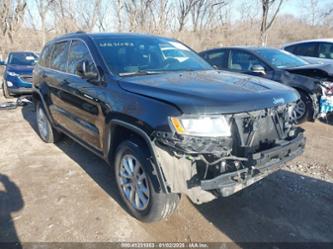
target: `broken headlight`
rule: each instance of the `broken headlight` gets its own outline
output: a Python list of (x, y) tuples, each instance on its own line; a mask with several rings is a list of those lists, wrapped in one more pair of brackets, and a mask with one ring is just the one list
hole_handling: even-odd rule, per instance
[(322, 84), (322, 91), (324, 96), (328, 95), (330, 95), (328, 96), (333, 95), (333, 82), (325, 81), (321, 82)]
[(193, 136), (212, 137), (224, 137), (231, 136), (231, 130), (230, 126), (228, 122), (229, 119), (224, 116), (218, 115), (213, 115), (209, 116), (205, 115), (206, 116), (174, 117), (170, 117), (169, 122), (172, 129), (179, 134), (189, 135)]

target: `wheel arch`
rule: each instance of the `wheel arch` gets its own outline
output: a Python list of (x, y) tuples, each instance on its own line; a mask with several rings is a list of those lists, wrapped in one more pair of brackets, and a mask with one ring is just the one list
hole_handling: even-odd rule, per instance
[(307, 95), (307, 103), (306, 103), (310, 108), (309, 113), (307, 119), (309, 121), (314, 121), (316, 117), (318, 111), (317, 108), (318, 103), (314, 103), (314, 93), (309, 90), (309, 89), (298, 87), (294, 87), (294, 89), (298, 91), (301, 94), (299, 95), (304, 94), (306, 97)]
[(147, 170), (151, 173), (152, 178), (154, 178), (153, 185), (156, 192), (160, 192), (161, 191), (165, 193), (169, 193), (163, 173), (158, 160), (156, 156), (155, 150), (153, 142), (148, 135), (144, 130), (132, 124), (122, 120), (118, 119), (113, 119), (108, 126), (108, 134), (106, 138), (106, 142), (107, 144), (105, 152), (105, 157), (109, 164), (113, 164), (115, 157), (115, 152), (117, 148), (121, 143), (123, 141), (131, 139), (138, 139), (142, 141), (147, 147), (150, 153), (151, 159), (150, 157), (152, 168)]
[(47, 116), (50, 121), (51, 122), (53, 123), (52, 115), (51, 117), (48, 107), (47, 109), (47, 105), (44, 98), (43, 97), (42, 93), (37, 89), (34, 89), (32, 95), (32, 99), (35, 106), (37, 101), (41, 102), (42, 105), (45, 111)]

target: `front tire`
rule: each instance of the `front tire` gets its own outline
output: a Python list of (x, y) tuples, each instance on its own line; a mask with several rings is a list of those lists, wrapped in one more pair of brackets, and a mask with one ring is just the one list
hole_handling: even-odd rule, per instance
[(311, 98), (305, 93), (301, 91), (299, 91), (300, 97), (301, 97), (298, 102), (297, 102), (294, 110), (294, 114), (298, 124), (308, 121), (312, 118), (310, 116), (313, 111), (312, 102)]
[(143, 222), (154, 222), (165, 218), (171, 215), (177, 207), (180, 199), (180, 195), (173, 193), (168, 193), (156, 192), (152, 180), (153, 174), (149, 171), (152, 167), (150, 160), (150, 153), (145, 144), (138, 139), (131, 139), (123, 142), (119, 145), (116, 151), (115, 162), (115, 175), (118, 189), (121, 197), (131, 215)]
[(51, 124), (47, 117), (44, 109), (40, 102), (36, 102), (36, 119), (38, 130), (39, 135), (44, 142), (49, 143), (54, 143), (58, 142), (61, 138), (61, 134), (54, 129)]
[(3, 81), (2, 88), (3, 92), (3, 96), (8, 99), (9, 98), (11, 98), (8, 88), (7, 84), (4, 82)]

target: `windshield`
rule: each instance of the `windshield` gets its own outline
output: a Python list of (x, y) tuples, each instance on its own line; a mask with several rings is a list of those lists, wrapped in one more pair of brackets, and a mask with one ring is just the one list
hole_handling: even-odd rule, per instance
[(105, 38), (95, 39), (95, 42), (101, 53), (107, 65), (112, 72), (120, 76), (132, 75), (141, 73), (150, 74), (168, 71), (185, 71), (208, 70), (214, 69), (210, 65), (194, 52), (179, 42), (160, 38), (154, 38), (131, 37), (127, 38)]
[(29, 52), (25, 52), (23, 53), (13, 53), (9, 54), (8, 61), (8, 63), (6, 64), (12, 65), (16, 65), (31, 66), (35, 65), (37, 60), (38, 60), (38, 56), (36, 54)]
[(256, 51), (258, 52), (257, 53), (267, 60), (270, 64), (278, 68), (298, 67), (303, 66), (308, 64), (307, 62), (300, 58), (288, 52), (276, 49), (260, 49)]

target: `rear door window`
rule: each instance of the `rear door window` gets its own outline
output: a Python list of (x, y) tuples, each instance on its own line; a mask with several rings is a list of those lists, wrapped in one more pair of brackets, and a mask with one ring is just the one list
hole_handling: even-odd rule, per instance
[(211, 65), (216, 66), (219, 68), (226, 68), (226, 64), (227, 50), (219, 50), (215, 51), (212, 51), (205, 54), (204, 57)]
[(319, 46), (319, 57), (322, 58), (329, 59), (333, 59), (333, 43), (320, 43)]
[(68, 63), (68, 73), (79, 75), (77, 71), (78, 66), (82, 61), (86, 61), (88, 66), (87, 71), (90, 72), (97, 72), (94, 62), (86, 45), (81, 41), (77, 40), (73, 40), (69, 50)]
[(296, 47), (294, 51), (295, 54), (301, 56), (318, 57), (317, 49), (318, 45), (319, 44), (315, 43), (311, 42), (312, 43), (305, 43), (296, 45)]
[(61, 71), (66, 72), (67, 64), (68, 49), (69, 43), (68, 41), (64, 42), (60, 42), (55, 44), (52, 53), (50, 63), (50, 68)]

